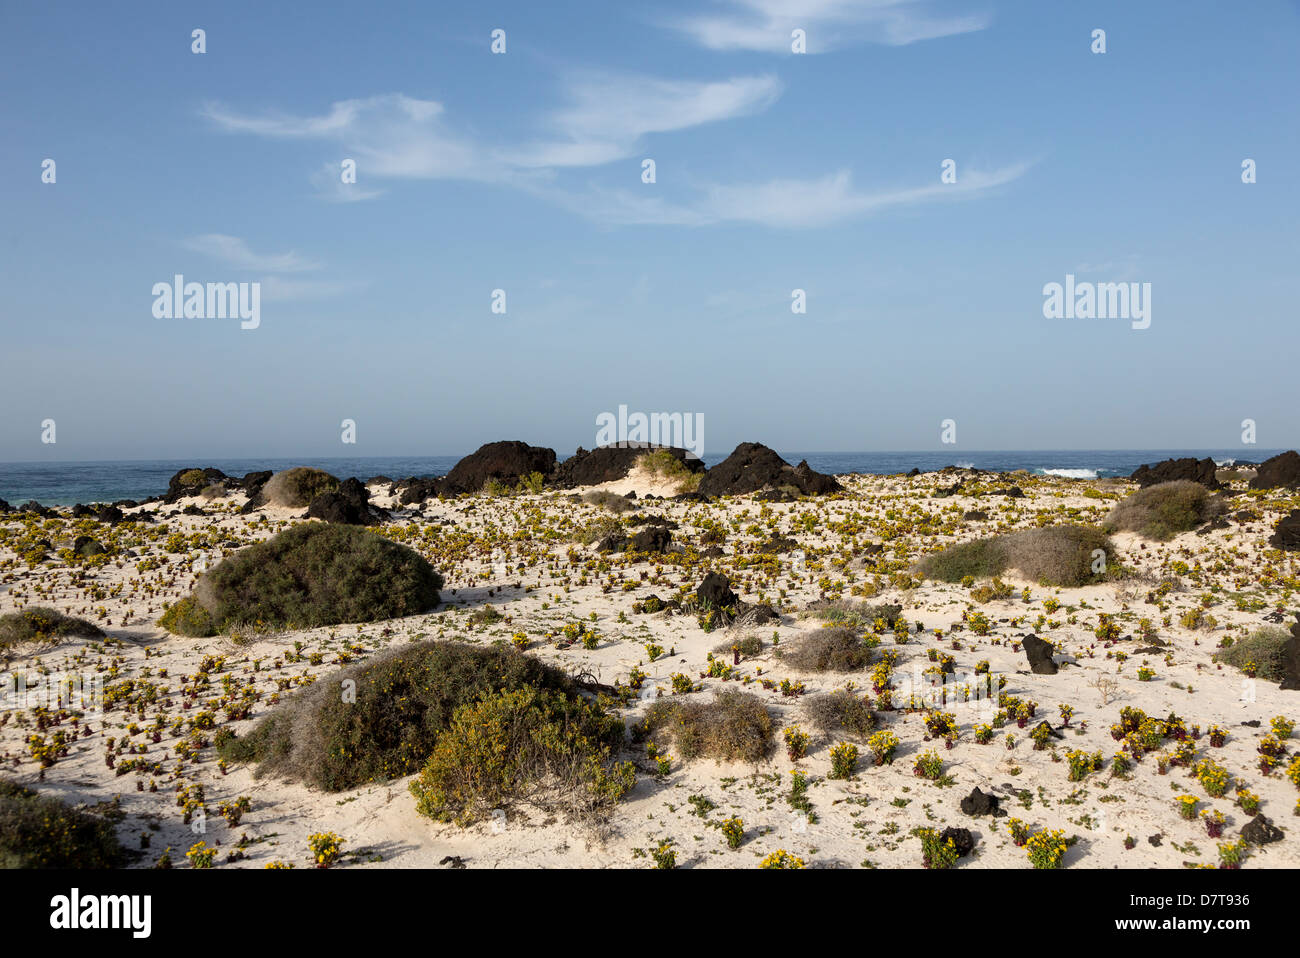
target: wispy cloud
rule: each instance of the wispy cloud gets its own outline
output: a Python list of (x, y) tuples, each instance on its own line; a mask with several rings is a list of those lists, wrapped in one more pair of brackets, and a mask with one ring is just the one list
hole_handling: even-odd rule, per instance
[(980, 195), (1019, 178), (1033, 164), (1019, 163), (988, 171), (964, 169), (958, 184), (944, 184), (937, 182), (921, 186), (889, 189), (861, 190), (854, 186), (851, 173), (846, 169), (822, 177), (802, 179), (774, 179), (751, 184), (717, 184), (706, 187), (694, 200), (674, 204), (656, 196), (646, 197), (633, 191), (592, 189), (585, 193), (564, 194), (564, 204), (574, 211), (603, 222), (624, 224), (701, 226), (724, 223), (750, 223), (779, 228), (810, 228), (826, 226), (893, 208)]
[(551, 114), (545, 123), (557, 132), (553, 138), (531, 144), (509, 154), (508, 162), (525, 167), (597, 166), (633, 155), (643, 138), (649, 134), (677, 131), (761, 112), (773, 103), (783, 91), (780, 81), (774, 76), (735, 77), (720, 81), (698, 82), (603, 74), (587, 74), (571, 79), (566, 88), (569, 104)]
[(211, 233), (195, 236), (184, 240), (182, 245), (186, 248), (218, 260), (236, 269), (267, 272), (300, 272), (320, 269), (319, 264), (300, 256), (295, 252), (269, 255), (254, 253), (242, 238), (223, 234)]
[(669, 20), (666, 25), (682, 32), (698, 44), (712, 50), (791, 53), (792, 32), (799, 28), (805, 32), (808, 53), (817, 53), (855, 44), (871, 43), (901, 46), (920, 41), (983, 30), (992, 22), (990, 13), (951, 13), (931, 0), (722, 0), (723, 10), (715, 14), (691, 15)]
[(546, 133), (526, 143), (490, 147), (452, 128), (441, 103), (395, 93), (334, 103), (323, 115), (243, 114), (217, 103), (205, 104), (202, 113), (223, 131), (270, 137), (337, 141), (344, 156), (357, 160), (358, 184), (341, 184), (334, 165), (312, 175), (317, 188), (330, 199), (366, 199), (381, 194), (371, 187), (357, 188), (374, 179), (449, 179), (507, 182), (523, 187), (540, 179), (545, 171), (577, 167), (594, 167), (632, 156), (648, 134), (682, 130), (755, 113), (767, 108), (781, 93), (781, 82), (772, 76), (739, 77), (716, 81), (671, 81), (647, 77), (590, 73), (572, 76), (565, 86), (566, 104), (540, 120)]

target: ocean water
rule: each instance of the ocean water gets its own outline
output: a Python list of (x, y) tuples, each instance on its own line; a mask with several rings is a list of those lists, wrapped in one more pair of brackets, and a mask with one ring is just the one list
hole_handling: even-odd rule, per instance
[[(323, 469), (341, 478), (353, 476), (364, 479), (383, 474), (391, 478), (444, 476), (461, 457), (453, 456), (339, 458), (171, 460), (0, 463), (0, 497), (15, 506), (33, 499), (45, 505), (141, 500), (165, 493), (170, 477), (181, 469), (213, 467), (239, 477), (249, 472), (307, 466)], [(1089, 479), (1129, 475), (1141, 464), (1182, 457), (1213, 457), (1220, 465), (1262, 461), (1283, 450), (1234, 449), (1203, 450), (937, 451), (896, 452), (780, 452), (792, 465), (805, 458), (815, 471), (834, 474), (897, 474), (916, 468), (929, 472), (952, 465), (1007, 472), (1019, 470), (1070, 478)], [(703, 456), (710, 467), (728, 456), (730, 451)]]

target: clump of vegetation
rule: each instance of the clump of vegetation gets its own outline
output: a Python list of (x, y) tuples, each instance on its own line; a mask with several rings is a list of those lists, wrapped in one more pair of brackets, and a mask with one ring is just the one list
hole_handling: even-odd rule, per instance
[[(1108, 536), (1101, 529), (1080, 525), (1060, 525), (1027, 529), (991, 538), (958, 544), (927, 557), (918, 564), (918, 571), (928, 578), (957, 583), (969, 578), (993, 578), (1013, 569), (1025, 577), (1048, 585), (1074, 587), (1103, 579), (1114, 552)], [(1102, 553), (1101, 568), (1096, 567), (1098, 549)]]
[(857, 629), (845, 626), (831, 626), (809, 632), (794, 640), (789, 646), (783, 645), (777, 652), (787, 665), (797, 670), (819, 672), (824, 671), (845, 672), (862, 670), (871, 663), (872, 651)]
[(342, 623), (376, 621), (429, 611), (438, 604), (444, 579), (415, 551), (359, 526), (328, 523), (306, 523), (290, 528), (266, 541), (245, 548), (206, 572), (199, 580), (191, 601), (168, 609), (159, 624), (182, 635), (209, 636), (247, 623), (276, 628), (309, 628)]
[(341, 482), (332, 475), (321, 470), (307, 467), (296, 467), (275, 474), (266, 482), (262, 490), (262, 497), (267, 504), (277, 506), (294, 508), (308, 506), (315, 497), (323, 493), (337, 491)]
[(1179, 480), (1150, 486), (1134, 493), (1116, 505), (1104, 522), (1109, 531), (1134, 531), (1148, 538), (1163, 541), (1195, 528), (1219, 516), (1223, 510), (1223, 498), (1211, 493), (1204, 485), (1188, 480)]
[(1275, 626), (1264, 626), (1245, 638), (1236, 640), (1213, 655), (1214, 660), (1244, 671), (1252, 664), (1256, 676), (1273, 682), (1279, 682), (1284, 678), (1283, 644), (1292, 636), (1286, 628)]
[(88, 621), (70, 616), (48, 607), (31, 607), (0, 616), (0, 650), (28, 642), (41, 642), (64, 636), (101, 637), (105, 634), (99, 627)]
[(124, 853), (116, 837), (114, 826), (108, 819), (77, 810), (54, 798), (41, 795), (8, 779), (0, 779), (0, 869), (40, 868), (95, 869), (121, 867), (124, 863)]
[(565, 673), (508, 647), (426, 641), (381, 653), (320, 680), (278, 705), (247, 735), (224, 740), (217, 753), (226, 760), (258, 763), (257, 776), (270, 775), (303, 781), (330, 792), (414, 774), (426, 763), (459, 708), (502, 691), (528, 687), (574, 694), (573, 683)]
[(693, 472), (682, 462), (665, 449), (657, 449), (641, 455), (636, 461), (635, 467), (655, 476), (676, 481), (676, 490), (678, 494), (697, 491), (703, 472)]
[(636, 782), (632, 763), (619, 763), (614, 759), (624, 739), (624, 724), (597, 705), (561, 691), (524, 686), (492, 694), (457, 710), (416, 780), (409, 785), (421, 815), (466, 825), (484, 818), (491, 810), (523, 801), (543, 805), (545, 796), (555, 794), (571, 810), (590, 813), (602, 809), (621, 798)]
[(730, 689), (717, 691), (712, 702), (685, 702), (674, 699), (661, 699), (651, 705), (641, 726), (644, 735), (667, 739), (685, 760), (708, 756), (717, 760), (758, 762), (768, 757), (774, 748), (774, 721), (762, 699), (750, 693)]
[(877, 720), (870, 698), (845, 689), (839, 689), (810, 696), (803, 701), (801, 708), (803, 720), (823, 735), (832, 738), (846, 735), (862, 739), (868, 737), (875, 729)]
[(624, 496), (605, 490), (594, 490), (583, 495), (583, 501), (591, 505), (603, 508), (612, 513), (619, 514), (626, 512), (635, 508), (635, 502)]

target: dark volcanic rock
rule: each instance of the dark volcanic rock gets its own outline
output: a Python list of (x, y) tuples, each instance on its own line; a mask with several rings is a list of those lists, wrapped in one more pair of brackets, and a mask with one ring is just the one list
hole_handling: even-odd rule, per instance
[(1052, 658), (1053, 650), (1052, 645), (1046, 641), (1032, 634), (1021, 635), (1022, 644), (1033, 673), (1037, 674), (1052, 675), (1058, 673), (1058, 667)]
[(1275, 548), (1290, 551), (1300, 551), (1300, 508), (1281, 519), (1275, 529), (1274, 533), (1269, 540), (1269, 544)]
[[(163, 498), (163, 503), (172, 504), (184, 497), (198, 495), (205, 487), (214, 483), (223, 482), (228, 478), (221, 470), (209, 467), (202, 469), (193, 468), (180, 470), (171, 477), (167, 492)], [(182, 481), (182, 477), (191, 477), (191, 481), (187, 483)], [(202, 473), (201, 479), (193, 476), (197, 473)]]
[(631, 538), (630, 549), (635, 552), (660, 553), (667, 551), (671, 542), (671, 532), (665, 525), (652, 525), (639, 531)]
[(14, 511), (8, 502), (0, 498), (0, 514), (6, 514)]
[(519, 441), (501, 441), (487, 444), (459, 461), (443, 480), (442, 485), (446, 492), (453, 495), (478, 493), (492, 479), (512, 486), (523, 477), (535, 472), (549, 479), (556, 469), (556, 455), (553, 449), (531, 446)]
[(969, 829), (962, 828), (946, 827), (939, 837), (943, 841), (952, 840), (959, 857), (965, 857), (974, 849), (975, 839)]
[(1244, 840), (1256, 845), (1262, 845), (1280, 841), (1284, 836), (1283, 831), (1274, 825), (1268, 817), (1261, 814), (1256, 816), (1249, 822), (1241, 828), (1240, 835)]
[(1251, 489), (1261, 489), (1279, 487), (1300, 488), (1300, 454), (1293, 450), (1282, 453), (1267, 460), (1258, 467), (1256, 476), (1248, 483)]
[(337, 491), (318, 494), (308, 506), (307, 517), (335, 523), (366, 526), (377, 524), (382, 516), (369, 505), (369, 491), (355, 478), (350, 478), (343, 481)]
[(1130, 476), (1143, 488), (1156, 484), (1179, 480), (1190, 480), (1215, 490), (1223, 488), (1216, 478), (1217, 467), (1212, 458), (1196, 459), (1187, 456), (1186, 458), (1164, 460), (1153, 465), (1142, 465)]
[(627, 445), (601, 446), (589, 451), (579, 446), (575, 454), (558, 466), (551, 484), (558, 488), (564, 489), (615, 481), (625, 478), (632, 469), (637, 459), (648, 452), (655, 450), (663, 450), (679, 461), (691, 472), (704, 472), (704, 463), (687, 450), (675, 447), (655, 446), (647, 444), (629, 444)]
[(700, 481), (697, 493), (704, 496), (743, 495), (766, 489), (795, 488), (805, 495), (823, 494), (838, 491), (842, 488), (833, 477), (814, 472), (804, 460), (796, 467), (791, 467), (774, 451), (760, 443), (741, 443), (729, 457), (708, 470)]
[(600, 539), (596, 546), (597, 551), (604, 552), (620, 552), (625, 551), (628, 547), (630, 542), (629, 537), (625, 534), (617, 532), (613, 532)]
[(1280, 689), (1287, 690), (1300, 690), (1300, 612), (1296, 613), (1297, 621), (1291, 627), (1292, 637), (1283, 642), (1281, 649), (1281, 661), (1283, 677), (1280, 683)]
[(975, 787), (970, 794), (961, 800), (960, 805), (961, 811), (965, 814), (976, 817), (988, 814), (996, 816), (999, 811), (999, 800), (995, 795), (984, 793), (980, 788)]
[(787, 537), (775, 536), (766, 542), (760, 544), (755, 547), (757, 552), (765, 554), (778, 554), (788, 552), (799, 548), (799, 543), (795, 540)]
[(709, 572), (696, 591), (696, 597), (703, 607), (718, 609), (736, 606), (739, 601), (738, 596), (731, 590), (729, 578), (719, 572)]
[(410, 505), (422, 502), (427, 499), (438, 496), (442, 490), (442, 480), (438, 478), (417, 478), (413, 477), (395, 484), (394, 489), (400, 491), (399, 502), (403, 505)]
[(43, 506), (34, 500), (30, 500), (15, 511), (21, 513), (29, 513), (38, 515), (43, 518), (47, 518), (54, 515), (53, 511)]

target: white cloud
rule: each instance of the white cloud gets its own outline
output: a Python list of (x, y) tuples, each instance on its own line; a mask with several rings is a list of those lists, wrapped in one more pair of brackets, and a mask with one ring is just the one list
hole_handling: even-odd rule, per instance
[[(357, 162), (358, 185), (378, 179), (453, 179), (511, 183), (522, 188), (545, 179), (544, 172), (563, 168), (600, 166), (633, 155), (646, 135), (695, 127), (761, 111), (780, 95), (781, 83), (772, 76), (739, 77), (718, 81), (669, 81), (652, 78), (592, 73), (570, 79), (565, 88), (568, 104), (544, 118), (545, 135), (530, 143), (490, 148), (451, 128), (442, 104), (397, 93), (337, 102), (322, 116), (243, 115), (218, 104), (207, 104), (202, 113), (224, 131), (269, 137), (332, 140), (340, 145), (339, 161), (350, 157)], [(323, 194), (332, 199), (366, 199), (380, 194), (372, 186), (349, 194), (336, 189), (337, 176), (316, 172), (312, 179)], [(326, 164), (326, 171), (337, 171), (337, 165)]]
[(983, 30), (991, 23), (991, 16), (984, 13), (947, 14), (939, 11), (933, 0), (722, 0), (727, 9), (719, 14), (680, 17), (666, 24), (686, 34), (698, 44), (714, 51), (741, 50), (790, 54), (792, 30), (804, 29), (809, 54), (861, 43), (871, 43), (901, 46), (924, 40)]
[(267, 255), (254, 253), (242, 238), (222, 234), (213, 233), (194, 236), (182, 242), (186, 248), (221, 261), (234, 268), (270, 272), (299, 272), (319, 269), (320, 265), (304, 258), (292, 251), (284, 254)]
[(515, 150), (510, 157), (512, 163), (525, 167), (597, 166), (633, 155), (643, 137), (649, 134), (681, 130), (760, 112), (772, 104), (782, 93), (781, 82), (774, 76), (735, 77), (718, 82), (673, 81), (642, 77), (589, 74), (571, 80), (566, 88), (570, 104), (548, 116), (548, 124), (555, 129), (556, 137)]
[(701, 226), (724, 223), (750, 223), (778, 228), (810, 228), (826, 226), (891, 208), (978, 195), (1019, 178), (1032, 164), (1021, 163), (990, 171), (964, 169), (957, 184), (933, 183), (917, 187), (864, 191), (854, 188), (850, 171), (843, 170), (817, 178), (799, 179), (775, 179), (753, 184), (714, 184), (691, 202), (677, 203), (631, 191), (592, 189), (585, 193), (554, 194), (567, 208), (601, 222), (620, 224)]

